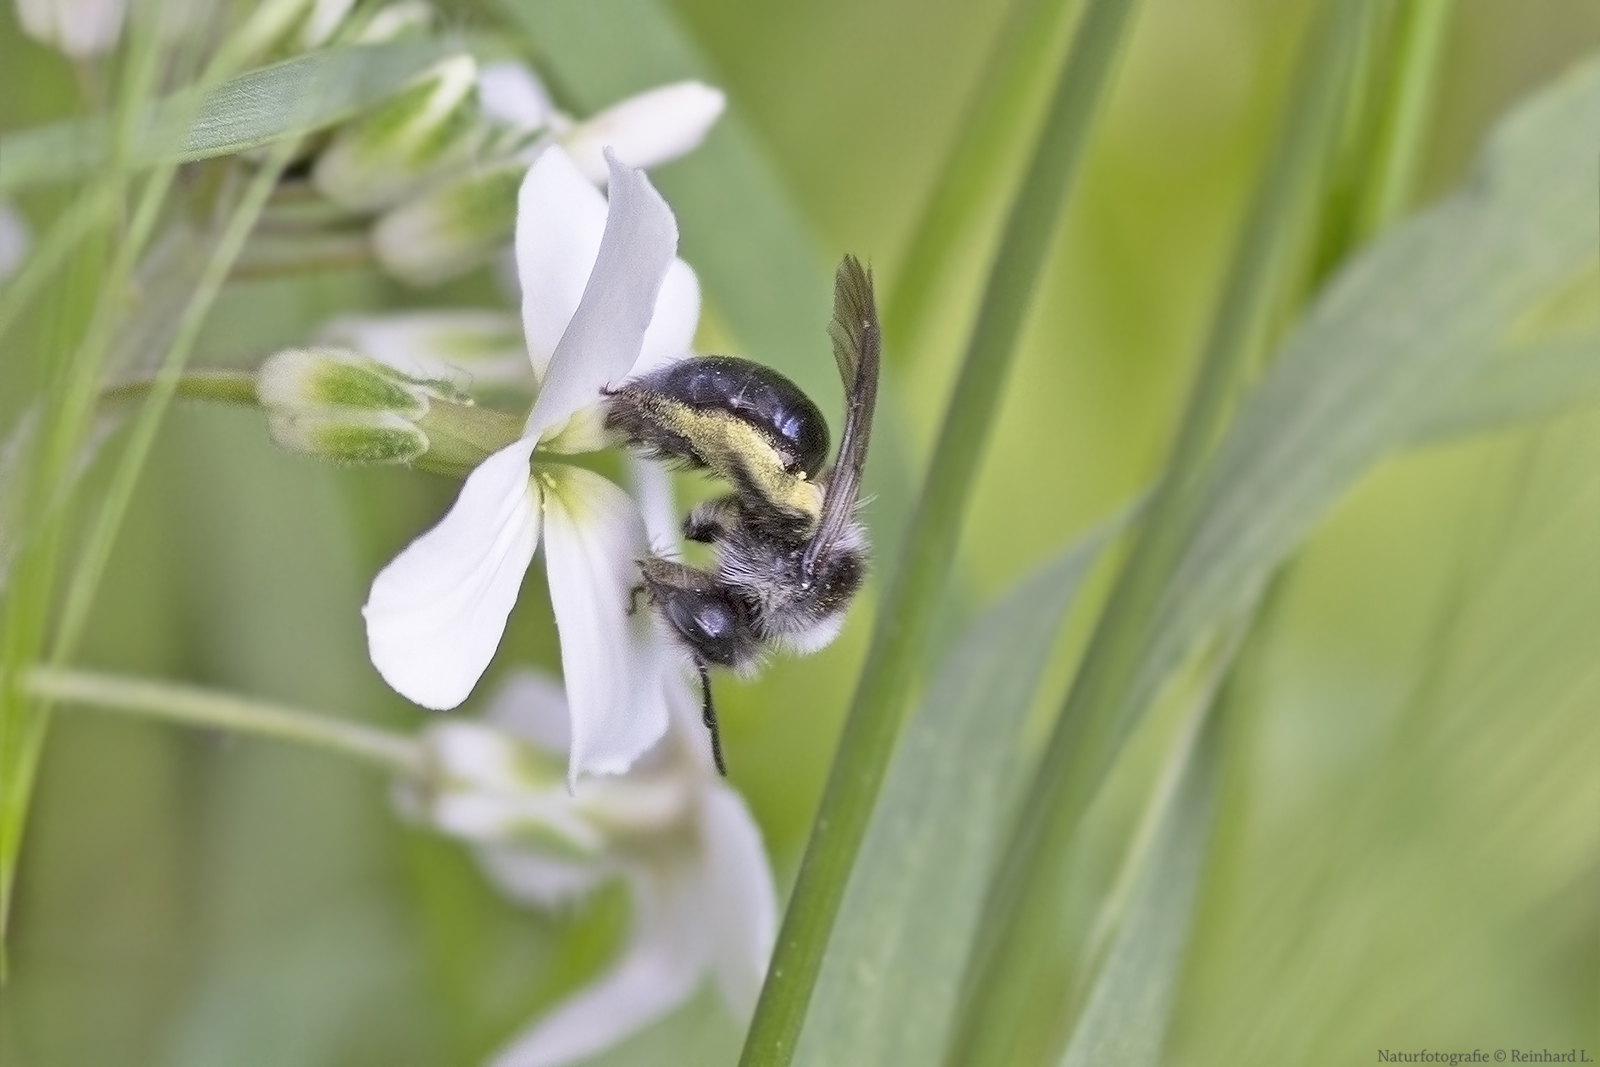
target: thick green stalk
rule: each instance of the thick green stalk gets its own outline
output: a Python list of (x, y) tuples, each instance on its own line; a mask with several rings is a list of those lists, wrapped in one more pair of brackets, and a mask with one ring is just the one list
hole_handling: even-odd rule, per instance
[(1414, 194), (1435, 97), (1440, 63), (1453, 9), (1453, 0), (1415, 0), (1399, 7), (1393, 50), (1395, 55), (1372, 160), (1373, 178), (1361, 203), (1357, 221), (1358, 237), (1367, 238), (1380, 231), (1404, 211)]
[(1102, 616), (1021, 808), (1019, 821), (997, 869), (969, 963), (962, 1006), (946, 1063), (954, 1066), (1012, 1064), (1025, 1022), (1041, 1013), (1058, 1011), (1066, 996), (1056, 968), (1067, 949), (1060, 925), (1066, 860), (1078, 825), (1140, 709), (1127, 706), (1157, 606), (1196, 515), (1196, 481), (1265, 324), (1292, 276), (1293, 254), (1305, 247), (1308, 206), (1321, 188), (1321, 169), (1337, 133), (1339, 110), (1365, 13), (1363, 0), (1338, 0), (1312, 24), (1306, 46), (1307, 55), (1258, 194), (1253, 198), (1169, 462), (1144, 524)]
[(1036, 116), (1035, 97), (1042, 97), (1065, 34), (1066, 25), (1078, 5), (1069, 0), (1018, 0), (992, 50), (978, 88), (944, 161), (913, 235), (899, 261), (891, 297), (885, 302), (883, 327), (891, 347), (911, 348), (918, 336), (938, 282), (950, 268), (956, 249), (988, 204), (998, 199), (1009, 148), (1024, 141)]
[(80, 705), (205, 728), (250, 734), (327, 750), (404, 773), (417, 772), (421, 764), (418, 743), (409, 736), (226, 693), (189, 686), (75, 670), (36, 668), (25, 677), (25, 687), (33, 696), (48, 703)]
[(788, 1064), (794, 1052), (826, 946), (898, 732), (902, 708), (931, 631), (954, 556), (966, 508), (1022, 328), (1099, 103), (1133, 7), (1133, 0), (1090, 0), (1053, 94), (1051, 106), (1017, 199), (1012, 206), (904, 552), (880, 605), (872, 641), (741, 1060), (746, 1067)]

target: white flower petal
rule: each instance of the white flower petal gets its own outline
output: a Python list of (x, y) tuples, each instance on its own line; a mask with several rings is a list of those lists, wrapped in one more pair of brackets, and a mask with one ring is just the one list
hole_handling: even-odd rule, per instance
[[(610, 204), (599, 252), (582, 296), (552, 357), (540, 393), (529, 416), (526, 432), (531, 436), (561, 425), (575, 412), (596, 402), (602, 387), (625, 378), (639, 358), (663, 282), (674, 259), (678, 236), (676, 222), (670, 209), (642, 172), (613, 162)], [(525, 293), (531, 282), (524, 277)]]
[(370, 316), (341, 316), (325, 324), (316, 334), (320, 342), (352, 348), (412, 378), (446, 380), (465, 385), (488, 383), (533, 385), (517, 317), (501, 312), (469, 310), (437, 310)]
[(632, 371), (632, 375), (642, 375), (665, 363), (683, 358), (691, 354), (691, 346), (698, 321), (701, 301), (699, 285), (694, 271), (682, 259), (674, 259), (669, 267), (658, 296), (650, 325), (646, 332), (640, 356)]
[(483, 114), (491, 120), (520, 130), (535, 131), (549, 122), (553, 108), (545, 87), (528, 67), (515, 61), (502, 61), (485, 65), (478, 74), (478, 95)]
[(489, 845), (476, 849), (477, 858), (486, 875), (499, 891), (512, 900), (547, 909), (572, 901), (589, 893), (602, 882), (614, 876), (615, 870), (606, 863), (562, 860), (516, 845)]
[(757, 826), (739, 794), (713, 780), (702, 793), (700, 818), (701, 846), (705, 852), (705, 903), (712, 931), (713, 965), (721, 992), (736, 1018), (746, 1019), (753, 1010), (769, 963), (776, 930), (776, 896), (770, 869)]
[(681, 526), (669, 477), (661, 463), (630, 454), (625, 457), (632, 495), (637, 502), (644, 524), (651, 552), (670, 558), (680, 557), (679, 539)]
[(395, 690), (425, 708), (446, 709), (459, 705), (468, 696), (495, 653), (539, 538), (540, 512), (528, 469), (534, 441), (525, 438), (491, 455), (469, 475), (454, 506), (442, 521), (401, 552), (375, 579), (364, 610), (370, 655), (380, 674)]
[(0, 283), (4, 282), (21, 264), (31, 247), (31, 235), (26, 222), (10, 203), (0, 200)]
[(540, 475), (545, 481), (545, 538), (550, 595), (561, 642), (562, 668), (573, 722), (569, 782), (582, 773), (616, 774), (626, 771), (666, 730), (668, 718), (662, 681), (670, 656), (645, 604), (632, 604), (640, 580), (636, 561), (646, 548), (643, 526), (630, 498), (606, 479), (581, 468), (560, 468)]
[(612, 1046), (669, 1012), (692, 995), (704, 971), (707, 936), (696, 880), (676, 871), (638, 873), (633, 877), (635, 914), (630, 944), (617, 964), (592, 984), (577, 992), (504, 1047), (490, 1062), (493, 1067), (559, 1067), (587, 1058)]
[(603, 183), (610, 179), (602, 149), (610, 147), (619, 161), (632, 167), (647, 168), (675, 159), (697, 147), (725, 108), (724, 93), (698, 82), (688, 81), (668, 85), (628, 98), (575, 126), (561, 140), (582, 172), (594, 182)]
[(126, 0), (17, 0), (17, 15), (24, 31), (34, 38), (57, 48), (70, 57), (81, 59), (102, 55), (114, 47), (120, 34), (127, 6)]
[(571, 724), (566, 692), (559, 680), (542, 672), (529, 669), (518, 669), (510, 674), (501, 684), (486, 711), (485, 718), (501, 728), (550, 752), (565, 755), (571, 742)]
[(527, 173), (519, 191), (515, 245), (526, 345), (537, 378), (543, 379), (552, 357), (581, 300), (599, 253), (608, 214), (604, 197), (582, 177), (563, 151), (552, 147), (543, 152)]

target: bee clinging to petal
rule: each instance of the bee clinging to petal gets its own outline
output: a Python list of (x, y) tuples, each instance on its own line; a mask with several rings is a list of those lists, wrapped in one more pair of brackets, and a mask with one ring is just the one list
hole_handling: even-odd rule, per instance
[(807, 655), (831, 643), (867, 573), (868, 537), (856, 513), (877, 391), (881, 343), (870, 272), (848, 255), (836, 272), (834, 314), (829, 330), (846, 397), (844, 426), (834, 463), (828, 466), (829, 432), (820, 410), (797, 386), (775, 370), (748, 360), (718, 355), (681, 360), (623, 384), (606, 395), (605, 422), (630, 448), (685, 468), (706, 470), (729, 484), (731, 492), (695, 507), (684, 520), (683, 536), (713, 548), (712, 566), (701, 568), (653, 554), (640, 559), (641, 589), (697, 667), (701, 678), (704, 712), (719, 770), (723, 765), (707, 669), (714, 665), (751, 675), (771, 648)]

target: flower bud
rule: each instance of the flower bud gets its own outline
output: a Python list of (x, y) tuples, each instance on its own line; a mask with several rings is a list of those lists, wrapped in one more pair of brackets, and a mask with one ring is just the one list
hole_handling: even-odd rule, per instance
[(126, 0), (17, 0), (17, 15), (22, 28), (29, 36), (54, 47), (73, 59), (93, 58), (109, 52), (117, 43), (125, 17), (127, 5)]
[(325, 412), (296, 412), (268, 409), (268, 431), (275, 444), (284, 449), (343, 464), (357, 465), (408, 464), (425, 454), (429, 446), (428, 438), (414, 424), (391, 412), (376, 413), (330, 409)]
[(288, 450), (346, 464), (410, 463), (429, 451), (429, 437), (414, 423), (429, 411), (427, 388), (357, 353), (336, 349), (307, 349), (282, 351), (264, 362), (257, 378), (257, 397), (267, 416), (269, 433), (276, 444)]
[(367, 464), (414, 463), (418, 468), (458, 477), (521, 436), (522, 418), (476, 405), (445, 380), (417, 380), (359, 353), (340, 347), (285, 350), (265, 360), (257, 376), (257, 398), (268, 417), (269, 431), (275, 443), (288, 450), (344, 463)]
[(643, 169), (676, 159), (698, 146), (725, 107), (724, 93), (698, 82), (687, 81), (664, 86), (629, 98), (571, 127), (560, 135), (560, 142), (584, 176), (599, 186), (607, 182), (609, 170), (602, 151), (609, 146), (619, 161)]
[(259, 371), (257, 390), (263, 408), (301, 412), (334, 409), (379, 413), (392, 412), (406, 418), (420, 418), (428, 409), (426, 388), (378, 362), (350, 350), (332, 348), (289, 349), (266, 359)]
[(353, 210), (375, 210), (394, 205), (443, 170), (467, 159), (473, 130), (471, 102), (477, 81), (476, 63), (469, 55), (459, 55), (444, 60), (423, 73), (411, 85), (364, 118), (344, 127), (319, 157), (313, 171), (313, 182), (325, 197)]
[(421, 0), (401, 0), (401, 2), (390, 4), (374, 12), (354, 36), (353, 44), (379, 44), (420, 35), (432, 28), (435, 22), (435, 13), (431, 6)]
[(355, 0), (312, 0), (300, 28), (298, 36), (300, 45), (307, 50), (325, 45), (339, 28), (354, 5)]
[(428, 286), (444, 282), (486, 262), (494, 252), (511, 241), (515, 224), (518, 189), (527, 166), (511, 160), (433, 190), (383, 215), (373, 232), (373, 249), (380, 264), (395, 277), (413, 286)]

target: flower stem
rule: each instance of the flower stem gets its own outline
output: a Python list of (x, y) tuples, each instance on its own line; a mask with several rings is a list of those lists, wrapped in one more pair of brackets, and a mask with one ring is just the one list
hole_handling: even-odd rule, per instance
[(252, 734), (323, 749), (406, 773), (418, 771), (421, 750), (412, 738), (396, 732), (355, 724), (326, 716), (197, 687), (60, 668), (35, 668), (27, 674), (24, 687), (34, 696), (53, 703), (72, 704), (169, 721), (192, 726)]
[[(185, 370), (172, 386), (174, 398), (208, 401), (239, 406), (255, 407), (258, 403), (255, 375), (246, 371), (224, 370)], [(112, 404), (143, 401), (162, 383), (155, 378), (130, 381), (107, 387), (101, 391), (101, 401)]]
[(970, 495), (1029, 308), (1093, 119), (1133, 6), (1132, 0), (1091, 0), (1084, 12), (1018, 195), (1012, 206), (899, 567), (879, 607), (874, 635), (741, 1060), (743, 1067), (783, 1067), (793, 1057), (828, 940), (898, 733), (902, 708), (935, 621)]

